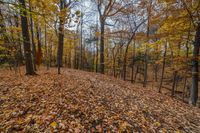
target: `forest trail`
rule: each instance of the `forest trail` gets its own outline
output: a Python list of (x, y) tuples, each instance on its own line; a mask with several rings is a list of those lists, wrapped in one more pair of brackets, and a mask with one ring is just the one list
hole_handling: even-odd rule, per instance
[(56, 69), (52, 68), (51, 71), (41, 70), (38, 72), (39, 76), (21, 76), (7, 70), (0, 70), (0, 131), (3, 132), (64, 132), (84, 132), (88, 131), (93, 132), (101, 132), (105, 131), (109, 132), (120, 132), (124, 131), (131, 132), (144, 132), (148, 133), (155, 132), (190, 132), (198, 133), (200, 130), (200, 110), (194, 107), (192, 107), (168, 96), (158, 93), (150, 88), (144, 88), (138, 84), (133, 84), (104, 75), (69, 69), (63, 69), (63, 73), (61, 75), (57, 75)]

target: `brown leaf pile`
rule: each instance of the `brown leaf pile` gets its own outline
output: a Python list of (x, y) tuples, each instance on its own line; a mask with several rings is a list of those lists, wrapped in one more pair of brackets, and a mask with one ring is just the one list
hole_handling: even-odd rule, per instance
[(22, 76), (6, 70), (0, 70), (0, 132), (7, 132), (64, 132), (78, 133), (81, 132), (144, 132), (148, 133), (167, 132), (181, 132), (196, 133), (200, 132), (200, 109), (195, 108), (162, 94), (160, 94), (149, 88), (143, 88), (139, 85), (136, 85), (106, 76), (98, 74), (67, 69), (63, 71), (62, 75), (57, 75), (56, 69), (52, 69), (49, 71), (43, 70), (39, 71), (37, 76)]

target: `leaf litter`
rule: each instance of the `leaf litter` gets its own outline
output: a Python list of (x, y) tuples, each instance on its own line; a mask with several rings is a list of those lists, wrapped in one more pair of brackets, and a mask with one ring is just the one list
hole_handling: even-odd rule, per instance
[(43, 70), (39, 71), (37, 76), (25, 76), (6, 70), (0, 70), (0, 132), (27, 132), (31, 133), (44, 132), (69, 132), (73, 133), (86, 132), (123, 132), (166, 133), (176, 132), (185, 133), (198, 133), (200, 130), (200, 111), (198, 108), (190, 106), (166, 95), (160, 94), (150, 88), (144, 88), (140, 85), (136, 84), (132, 84), (115, 78), (99, 74), (69, 69), (63, 69), (63, 73), (61, 75), (57, 75), (57, 70), (53, 68), (49, 71)]

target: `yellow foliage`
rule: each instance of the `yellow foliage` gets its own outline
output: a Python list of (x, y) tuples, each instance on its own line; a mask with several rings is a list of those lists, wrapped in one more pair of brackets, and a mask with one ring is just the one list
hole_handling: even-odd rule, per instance
[(51, 123), (50, 126), (54, 128), (55, 129), (58, 125), (55, 121)]

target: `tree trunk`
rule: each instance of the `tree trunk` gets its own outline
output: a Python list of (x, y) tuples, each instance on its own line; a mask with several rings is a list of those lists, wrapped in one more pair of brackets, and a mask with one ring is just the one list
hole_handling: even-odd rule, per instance
[(116, 65), (115, 67), (116, 63), (116, 58), (115, 53), (115, 49), (116, 45), (112, 50), (113, 64), (112, 63), (113, 71), (113, 76), (116, 77)]
[(36, 55), (36, 63), (38, 66), (39, 67), (42, 61), (42, 48), (40, 35), (41, 33), (39, 26), (37, 24), (36, 29), (36, 33), (37, 41), (38, 47), (37, 45), (38, 49)]
[(81, 28), (80, 41), (80, 68), (82, 71), (83, 67), (83, 32), (82, 34), (83, 30), (83, 16), (81, 13)]
[(147, 83), (147, 80), (148, 76), (147, 78), (148, 74), (147, 71), (148, 73), (148, 58), (147, 51), (147, 47), (146, 45), (145, 55), (144, 59), (145, 57), (144, 62), (144, 78), (143, 87), (146, 87)]
[(196, 105), (196, 103), (198, 99), (198, 74), (199, 76), (198, 69), (198, 58), (199, 54), (200, 38), (200, 22), (198, 22), (198, 25), (196, 31), (194, 46), (193, 51), (192, 67), (192, 83), (190, 99), (190, 104), (195, 105)]
[[(23, 55), (21, 45), (21, 41), (20, 37), (21, 39), (21, 34), (19, 30), (17, 33), (18, 38), (17, 36), (17, 58), (16, 56), (19, 67), (22, 63), (23, 65)], [(15, 17), (15, 21), (16, 27), (20, 28), (18, 27), (20, 27), (19, 24), (19, 19), (18, 15), (13, 16)]]
[(49, 70), (49, 59), (48, 52), (49, 52), (48, 49), (47, 38), (47, 34), (46, 23), (45, 26), (45, 58), (46, 64), (45, 62), (47, 70)]
[(135, 74), (134, 78), (134, 82), (136, 82), (138, 72), (139, 66), (137, 65)]
[(177, 76), (177, 71), (175, 71), (173, 75), (173, 83), (172, 87), (171, 96), (173, 97), (175, 93), (175, 89)]
[[(64, 18), (60, 17), (59, 16), (60, 21), (59, 26), (58, 41), (58, 45), (57, 56), (57, 62), (58, 70), (58, 74), (60, 74), (60, 69), (62, 66), (62, 62), (63, 52), (64, 38)], [(60, 10), (63, 10), (64, 8), (65, 3), (64, 2), (63, 0), (60, 0)]]
[(163, 81), (165, 68), (166, 58), (167, 48), (167, 44), (165, 44), (165, 49), (163, 57), (163, 61), (162, 70), (161, 78), (159, 88), (159, 93), (161, 93), (161, 90)]
[[(144, 78), (143, 87), (146, 87), (148, 78), (148, 49), (146, 44), (145, 46), (145, 50), (144, 65)], [(152, 0), (150, 0), (150, 4), (147, 8), (148, 15), (148, 19), (147, 22), (148, 20), (147, 25), (147, 41), (149, 44), (149, 36), (150, 26), (150, 22), (151, 12)]]
[(105, 68), (104, 63), (104, 32), (105, 28), (104, 30), (105, 26), (105, 21), (103, 20), (101, 20), (101, 33), (100, 46), (100, 73), (104, 74), (104, 66)]
[(33, 61), (33, 66), (35, 71), (37, 71), (36, 64), (36, 48), (34, 40), (33, 24), (32, 15), (32, 9), (31, 5), (30, 0), (29, 1), (29, 5), (30, 19), (30, 23), (31, 35), (32, 47)]
[[(184, 103), (185, 96), (186, 94), (187, 80), (188, 66), (188, 64), (185, 71), (184, 79), (184, 83), (183, 92), (182, 99)], [(186, 55), (188, 61), (189, 53), (189, 46), (188, 45), (190, 36), (191, 28), (191, 24), (190, 22), (190, 27), (188, 32), (188, 36), (186, 44)]]
[(99, 50), (98, 46), (99, 38), (97, 36), (96, 47), (96, 69), (95, 67), (96, 71), (97, 74), (98, 70), (98, 55), (99, 54), (98, 50), (99, 52), (98, 48)]
[(31, 51), (30, 40), (29, 35), (28, 24), (27, 15), (26, 11), (25, 0), (19, 0), (20, 3), (23, 9), (20, 10), (21, 22), (22, 31), (23, 39), (25, 58), (26, 70), (26, 74), (29, 75), (33, 75), (35, 74), (32, 62)]
[(126, 80), (126, 72), (127, 62), (127, 58), (128, 50), (130, 43), (126, 46), (126, 48), (124, 58), (123, 71), (123, 80)]
[(49, 55), (49, 67), (52, 67), (52, 47), (53, 45), (51, 41), (50, 43), (48, 57)]
[(135, 53), (136, 55), (135, 50), (135, 38), (134, 40), (133, 46), (133, 50), (132, 59), (133, 57), (132, 61), (131, 74), (131, 83), (133, 83), (134, 79), (133, 80), (134, 76), (134, 72), (135, 58)]

